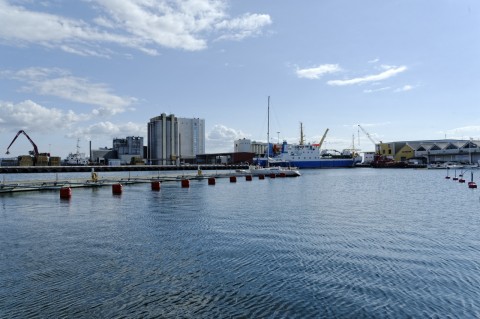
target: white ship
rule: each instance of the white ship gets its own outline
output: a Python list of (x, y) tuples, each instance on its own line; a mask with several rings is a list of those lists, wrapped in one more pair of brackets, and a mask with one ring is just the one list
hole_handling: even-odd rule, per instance
[(70, 153), (64, 161), (65, 165), (69, 165), (82, 166), (88, 165), (89, 161), (85, 154), (86, 153), (80, 153), (79, 150), (80, 149), (79, 144), (79, 138), (77, 141), (77, 149), (76, 153)]

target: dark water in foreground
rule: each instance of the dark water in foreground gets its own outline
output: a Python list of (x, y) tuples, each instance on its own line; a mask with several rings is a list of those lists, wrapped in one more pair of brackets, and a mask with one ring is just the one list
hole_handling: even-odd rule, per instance
[(283, 178), (247, 181), (239, 178), (237, 183), (230, 183), (228, 179), (219, 179), (214, 187), (204, 181), (192, 181), (189, 189), (182, 189), (178, 183), (164, 183), (160, 192), (151, 192), (149, 184), (125, 186), (122, 196), (113, 196), (109, 187), (97, 189), (74, 189), (71, 201), (60, 200), (57, 192), (36, 192), (0, 196), (0, 318), (118, 318), (122, 317), (199, 318), (479, 318), (480, 313), (480, 190), (469, 190), (466, 185), (444, 179), (445, 171), (425, 170), (338, 169), (334, 170), (303, 170), (301, 178)]

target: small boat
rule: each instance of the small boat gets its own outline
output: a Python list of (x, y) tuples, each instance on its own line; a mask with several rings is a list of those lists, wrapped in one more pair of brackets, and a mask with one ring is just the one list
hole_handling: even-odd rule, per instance
[(270, 176), (268, 175), (274, 174), (277, 176), (294, 177), (301, 176), (300, 172), (295, 168), (283, 167), (277, 166), (265, 167), (255, 166), (251, 166), (249, 170), (251, 174), (256, 176), (261, 175)]

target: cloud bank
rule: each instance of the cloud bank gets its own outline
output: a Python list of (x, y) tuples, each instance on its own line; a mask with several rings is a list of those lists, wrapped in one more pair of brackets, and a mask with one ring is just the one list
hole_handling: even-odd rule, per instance
[[(12, 1), (0, 0), (0, 42), (11, 45), (26, 46), (34, 44), (78, 55), (108, 57), (112, 54), (112, 49), (103, 46), (112, 45), (135, 49), (150, 55), (158, 55), (158, 48), (180, 49), (190, 51), (207, 49), (209, 39), (232, 39), (239, 40), (261, 34), (264, 28), (273, 23), (270, 16), (265, 14), (246, 13), (238, 17), (229, 17), (227, 13), (227, 3), (223, 0), (160, 0), (156, 1), (136, 0), (92, 0), (76, 3), (84, 6), (95, 16), (89, 21), (40, 11), (32, 4), (25, 2), (23, 6), (10, 4)], [(65, 4), (56, 2), (56, 6)], [(48, 5), (41, 8), (47, 9)]]

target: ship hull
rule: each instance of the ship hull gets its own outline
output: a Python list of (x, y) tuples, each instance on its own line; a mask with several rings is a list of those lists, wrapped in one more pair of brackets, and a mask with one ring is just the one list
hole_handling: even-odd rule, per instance
[[(274, 165), (285, 166), (291, 166), (296, 167), (300, 169), (304, 169), (331, 168), (344, 168), (355, 167), (355, 163), (359, 162), (352, 158), (346, 159), (326, 159), (322, 160), (302, 161), (295, 161), (295, 160), (280, 162), (274, 162)], [(259, 166), (266, 166), (266, 159), (258, 159), (257, 161)]]

